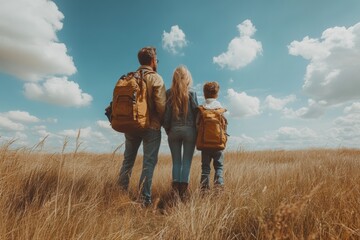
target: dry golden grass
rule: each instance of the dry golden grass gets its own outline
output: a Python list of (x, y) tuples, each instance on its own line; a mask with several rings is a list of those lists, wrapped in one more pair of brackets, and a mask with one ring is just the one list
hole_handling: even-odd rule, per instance
[(294, 151), (227, 152), (225, 156), (225, 190), (221, 192), (212, 192), (204, 197), (199, 193), (200, 161), (199, 157), (194, 158), (191, 173), (191, 197), (186, 203), (178, 202), (174, 204), (169, 194), (171, 177), (171, 157), (166, 155), (160, 155), (153, 179), (153, 198), (156, 206), (143, 209), (136, 201), (138, 181), (141, 169), (141, 158), (137, 159), (131, 180), (130, 193), (121, 193), (117, 187), (116, 182), (122, 159), (121, 154), (91, 154), (83, 152), (46, 154), (34, 149), (22, 149), (10, 150), (9, 144), (0, 146), (0, 239), (243, 239), (360, 239), (360, 151), (349, 149), (317, 149)]

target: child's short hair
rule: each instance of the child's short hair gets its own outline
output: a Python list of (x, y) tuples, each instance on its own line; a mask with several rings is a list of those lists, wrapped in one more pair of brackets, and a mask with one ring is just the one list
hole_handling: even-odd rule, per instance
[(216, 98), (218, 97), (218, 93), (220, 88), (219, 84), (216, 82), (206, 82), (203, 87), (203, 91), (205, 99), (210, 98)]

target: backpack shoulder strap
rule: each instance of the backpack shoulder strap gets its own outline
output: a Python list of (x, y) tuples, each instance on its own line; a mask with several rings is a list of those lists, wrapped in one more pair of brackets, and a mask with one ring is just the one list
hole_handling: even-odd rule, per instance
[(225, 125), (229, 124), (228, 123), (226, 117), (225, 118), (224, 113), (228, 110), (224, 108), (217, 108), (215, 111), (219, 114), (221, 118)]
[(206, 109), (202, 106), (204, 105), (199, 105), (198, 108), (200, 111), (204, 111)]
[(203, 105), (199, 105), (197, 108), (198, 110), (198, 114), (200, 118), (202, 118), (204, 113), (207, 109), (204, 108)]
[(153, 71), (145, 69), (139, 69), (140, 75), (142, 80), (145, 84), (146, 90), (147, 92), (146, 99), (147, 97), (148, 109), (153, 109), (153, 105), (149, 95), (150, 95), (149, 92), (149, 88), (147, 80), (144, 78), (149, 74), (153, 74), (156, 72), (154, 71)]
[(153, 71), (145, 69), (141, 69), (137, 70), (140, 72), (141, 79), (145, 82), (146, 88), (148, 92), (148, 84), (146, 78), (145, 80), (145, 76), (147, 76), (149, 74), (153, 74), (156, 72), (154, 71)]
[(149, 74), (154, 74), (155, 72), (156, 71), (147, 70), (149, 71), (143, 70), (142, 71), (144, 72), (144, 76), (145, 76)]
[(212, 111), (217, 113), (221, 115), (227, 111), (225, 108), (221, 108), (207, 109), (205, 108), (201, 105), (199, 105), (198, 108), (201, 113), (205, 111)]
[(213, 110), (215, 110), (215, 111), (222, 115), (224, 113), (227, 111), (225, 108), (217, 108)]
[(143, 78), (145, 81), (144, 77), (149, 74), (154, 74), (155, 72), (156, 71), (152, 71), (147, 69), (139, 69), (137, 70)]

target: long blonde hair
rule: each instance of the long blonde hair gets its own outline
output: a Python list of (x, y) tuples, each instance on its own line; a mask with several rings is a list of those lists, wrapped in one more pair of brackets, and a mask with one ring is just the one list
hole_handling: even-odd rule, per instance
[(185, 66), (182, 65), (178, 67), (174, 70), (173, 77), (171, 88), (170, 91), (170, 99), (169, 99), (172, 106), (174, 116), (178, 119), (181, 114), (187, 115), (188, 111), (189, 91), (189, 89), (192, 85), (192, 77), (189, 71)]

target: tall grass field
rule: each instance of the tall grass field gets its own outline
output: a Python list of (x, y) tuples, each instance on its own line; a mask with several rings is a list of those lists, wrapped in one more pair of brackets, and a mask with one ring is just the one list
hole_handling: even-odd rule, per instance
[(116, 183), (119, 171), (123, 158), (121, 153), (123, 149), (110, 154), (97, 154), (75, 151), (71, 153), (60, 152), (51, 154), (42, 152), (37, 148), (13, 148), (10, 143), (0, 146), (0, 239), (179, 239), (360, 239), (360, 150), (350, 149), (312, 149), (292, 151), (247, 151), (225, 152), (225, 187), (221, 192), (215, 189), (204, 195), (199, 190), (201, 163), (198, 154), (194, 157), (191, 171), (190, 198), (183, 202), (171, 195), (171, 156), (161, 154), (153, 177), (153, 206), (144, 209), (138, 202), (138, 186), (142, 165), (141, 155), (137, 159), (133, 171), (129, 192), (121, 192)]

